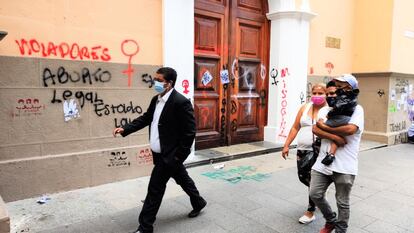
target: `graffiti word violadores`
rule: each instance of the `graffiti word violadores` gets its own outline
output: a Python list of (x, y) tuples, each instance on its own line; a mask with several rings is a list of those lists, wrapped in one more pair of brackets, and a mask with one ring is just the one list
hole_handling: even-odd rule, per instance
[(71, 44), (64, 42), (59, 43), (49, 42), (40, 42), (35, 39), (25, 40), (27, 39), (14, 40), (18, 46), (21, 55), (39, 55), (43, 57), (54, 58), (69, 58), (75, 60), (93, 60), (110, 61), (111, 57), (109, 53), (109, 49), (100, 45), (96, 46), (89, 47), (85, 46), (81, 46), (76, 43), (71, 43)]
[(226, 171), (227, 170), (220, 170), (212, 172), (203, 173), (202, 175), (211, 178), (209, 179), (223, 180), (228, 182), (234, 184), (238, 183), (243, 180), (262, 181), (267, 178), (270, 177), (270, 174), (258, 173), (256, 172), (256, 168), (252, 166), (238, 166), (240, 167), (233, 168)]

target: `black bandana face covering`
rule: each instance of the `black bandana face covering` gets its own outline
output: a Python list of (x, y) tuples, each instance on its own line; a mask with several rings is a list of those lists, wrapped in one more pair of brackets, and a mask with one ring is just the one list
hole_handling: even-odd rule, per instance
[(335, 105), (336, 101), (336, 97), (326, 97), (326, 101), (329, 107), (333, 107)]

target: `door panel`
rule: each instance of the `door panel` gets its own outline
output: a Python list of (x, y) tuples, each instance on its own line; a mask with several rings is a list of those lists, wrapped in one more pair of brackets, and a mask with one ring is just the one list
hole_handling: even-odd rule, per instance
[(235, 84), (230, 88), (230, 94), (232, 102), (235, 102), (238, 109), (237, 114), (231, 114), (232, 129), (230, 133), (230, 143), (233, 144), (263, 140), (263, 136), (267, 108), (262, 103), (261, 93), (267, 92), (267, 72), (262, 70), (268, 63), (268, 41), (267, 36), (268, 26), (268, 22), (266, 18), (262, 13), (263, 3), (261, 0), (238, 0), (231, 6), (230, 15), (230, 28), (231, 40), (235, 41), (229, 49), (229, 55), (237, 64), (237, 69), (233, 72)]
[[(265, 16), (267, 4), (265, 0), (195, 0), (195, 43), (194, 47), (195, 57), (195, 111), (197, 126), (196, 149), (263, 140), (263, 129), (266, 122), (266, 106), (268, 54), (269, 42), (268, 33), (269, 25)], [(220, 77), (220, 71), (228, 68), (230, 84), (222, 84)]]
[[(194, 75), (195, 79), (194, 86), (194, 98), (195, 102), (194, 104), (197, 130), (196, 139), (196, 148), (199, 149), (217, 146), (225, 144), (225, 130), (222, 126), (225, 122), (221, 121), (223, 114), (219, 109), (223, 108), (222, 100), (223, 94), (223, 90), (220, 80), (220, 71), (225, 61), (224, 55), (224, 46), (226, 39), (224, 31), (226, 26), (225, 18), (225, 14), (221, 13), (219, 7), (217, 12), (213, 12), (195, 8), (195, 25), (194, 51), (195, 55), (194, 62)], [(222, 1), (212, 1), (216, 4), (222, 4)]]

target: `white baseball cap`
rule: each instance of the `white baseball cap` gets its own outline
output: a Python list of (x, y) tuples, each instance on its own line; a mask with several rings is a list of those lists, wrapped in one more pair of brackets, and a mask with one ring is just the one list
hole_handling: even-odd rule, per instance
[(353, 89), (358, 89), (358, 82), (357, 80), (353, 75), (349, 74), (344, 74), (338, 77), (334, 78), (334, 80), (337, 80), (343, 82), (347, 82), (352, 88)]

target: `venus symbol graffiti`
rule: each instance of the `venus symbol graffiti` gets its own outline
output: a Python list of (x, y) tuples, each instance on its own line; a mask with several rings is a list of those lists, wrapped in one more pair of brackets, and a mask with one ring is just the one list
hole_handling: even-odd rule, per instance
[(270, 173), (263, 173), (257, 172), (256, 168), (252, 166), (237, 166), (239, 167), (232, 168), (228, 170), (219, 170), (212, 172), (201, 173), (203, 174), (202, 175), (215, 180), (222, 180), (232, 184), (234, 184), (238, 183), (242, 181), (255, 181), (260, 182), (270, 177)]

